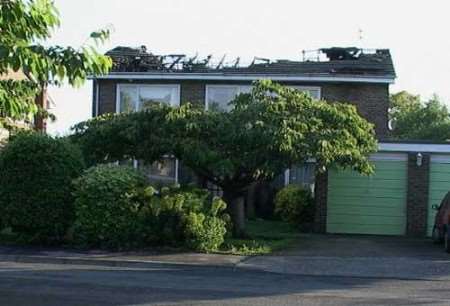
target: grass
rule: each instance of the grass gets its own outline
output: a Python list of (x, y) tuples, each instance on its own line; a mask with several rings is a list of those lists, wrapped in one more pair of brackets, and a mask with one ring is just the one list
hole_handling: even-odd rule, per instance
[(290, 247), (293, 243), (300, 235), (299, 231), (287, 223), (280, 221), (266, 220), (259, 219), (255, 220), (249, 220), (246, 225), (246, 230), (249, 238), (241, 239), (227, 238), (219, 253), (223, 254), (244, 255), (258, 255), (269, 254), (276, 251)]

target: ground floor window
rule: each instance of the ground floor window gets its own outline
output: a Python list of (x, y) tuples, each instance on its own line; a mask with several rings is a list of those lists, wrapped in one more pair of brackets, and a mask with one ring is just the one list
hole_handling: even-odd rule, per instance
[(290, 184), (294, 184), (301, 185), (307, 188), (311, 189), (312, 193), (314, 191), (315, 181), (315, 175), (316, 167), (314, 162), (307, 162), (302, 164), (294, 166), (289, 169), (285, 171), (285, 185)]
[(178, 160), (172, 157), (164, 157), (159, 161), (149, 164), (142, 161), (137, 161), (137, 168), (144, 172), (144, 173), (148, 178), (150, 182), (158, 183), (163, 184), (173, 184), (178, 182)]
[(160, 185), (170, 185), (178, 183), (178, 172), (179, 164), (178, 160), (173, 157), (167, 156), (160, 160), (152, 163), (147, 163), (141, 160), (130, 160), (120, 161), (118, 165), (133, 167), (142, 171), (148, 178), (149, 182), (154, 183)]

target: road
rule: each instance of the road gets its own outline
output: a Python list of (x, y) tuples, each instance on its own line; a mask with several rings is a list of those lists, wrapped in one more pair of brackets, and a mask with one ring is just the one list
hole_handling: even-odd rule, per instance
[(114, 267), (0, 262), (0, 305), (34, 305), (38, 306), (67, 305), (242, 305), (428, 305), (450, 305), (450, 282), (439, 280), (400, 280), (396, 279), (290, 275), (226, 268), (183, 267), (156, 265), (152, 268), (136, 269)]

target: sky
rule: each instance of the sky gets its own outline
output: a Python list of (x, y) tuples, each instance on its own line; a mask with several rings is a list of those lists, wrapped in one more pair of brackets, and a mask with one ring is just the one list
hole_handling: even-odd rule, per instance
[[(336, 46), (356, 46), (364, 48), (387, 48), (391, 50), (398, 78), (391, 88), (391, 92), (406, 90), (426, 98), (436, 93), (450, 106), (450, 35), (449, 0), (380, 0), (374, 1), (352, 0), (323, 0), (319, 1), (287, 0), (189, 0), (56, 0), (55, 4), (60, 11), (61, 27), (56, 30), (49, 43), (77, 47), (82, 46), (92, 31), (106, 27), (114, 29), (110, 40), (98, 48), (102, 53), (118, 45), (135, 47), (146, 45), (149, 51), (159, 54), (179, 53), (193, 55), (197, 53), (204, 56), (212, 54), (217, 61), (226, 53), (228, 59), (240, 56), (243, 61), (251, 61), (254, 56), (276, 59), (301, 60), (301, 51)], [(92, 85), (89, 80), (82, 88), (74, 89), (69, 87), (51, 88), (50, 94), (56, 105), (51, 111), (58, 117), (56, 122), (49, 124), (49, 133), (64, 135), (72, 125), (91, 116)], [(359, 36), (362, 29), (362, 40)]]

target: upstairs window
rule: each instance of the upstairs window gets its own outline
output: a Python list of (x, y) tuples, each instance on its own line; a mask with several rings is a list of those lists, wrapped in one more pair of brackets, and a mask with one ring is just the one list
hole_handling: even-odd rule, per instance
[(253, 87), (249, 85), (207, 85), (206, 88), (206, 110), (229, 111), (232, 109), (232, 105), (229, 104), (238, 94), (243, 93), (249, 93)]
[(149, 107), (153, 103), (164, 103), (173, 106), (179, 106), (180, 102), (180, 86), (171, 84), (151, 85), (140, 85), (118, 84), (118, 99), (117, 108), (118, 112), (127, 112), (143, 110)]
[[(232, 109), (232, 105), (228, 104), (235, 98), (235, 96), (241, 93), (249, 93), (252, 89), (252, 85), (207, 85), (206, 88), (206, 106), (205, 106), (207, 110), (229, 111)], [(321, 96), (320, 87), (300, 86), (288, 86), (297, 90), (306, 92), (312, 97), (319, 100)]]
[(297, 90), (308, 93), (312, 98), (316, 99), (320, 99), (321, 97), (321, 92), (320, 87), (315, 87), (317, 86), (312, 87), (308, 86), (288, 86)]

